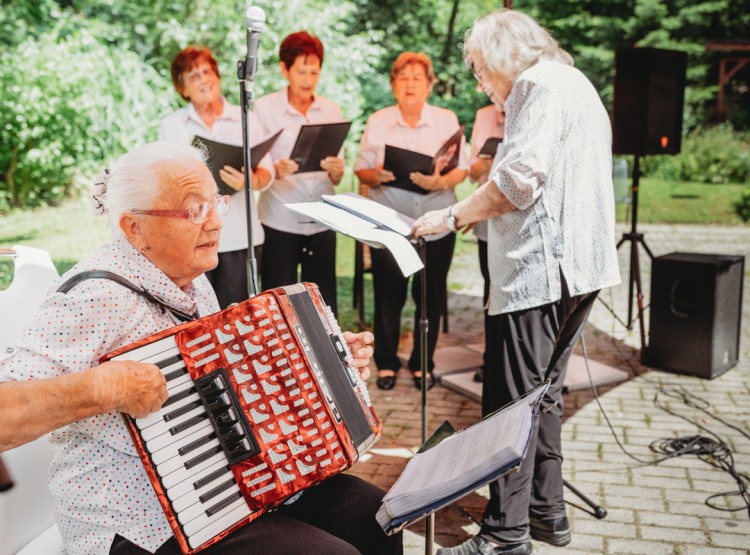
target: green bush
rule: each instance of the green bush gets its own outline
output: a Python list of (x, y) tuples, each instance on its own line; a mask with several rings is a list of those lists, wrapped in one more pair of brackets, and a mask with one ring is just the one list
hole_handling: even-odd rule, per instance
[(672, 181), (689, 181), (707, 183), (750, 183), (750, 134), (735, 132), (729, 125), (720, 125), (709, 128), (698, 128), (683, 138), (681, 153), (675, 156), (651, 156), (646, 158), (643, 165), (644, 173), (649, 176)]
[(743, 192), (741, 197), (734, 205), (735, 211), (740, 218), (745, 222), (750, 222), (750, 187)]
[(25, 41), (0, 53), (0, 143), (6, 146), (0, 152), (0, 209), (55, 204), (71, 194), (77, 183), (85, 182), (100, 171), (103, 163), (155, 133), (153, 127), (159, 116), (168, 111), (173, 98), (170, 85), (151, 68), (133, 54), (112, 49), (87, 32), (83, 20), (79, 20), (82, 28), (66, 32), (64, 22), (51, 31)]

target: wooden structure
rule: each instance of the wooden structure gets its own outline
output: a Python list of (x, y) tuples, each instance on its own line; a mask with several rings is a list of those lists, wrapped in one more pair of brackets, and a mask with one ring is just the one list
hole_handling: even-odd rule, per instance
[(717, 117), (722, 120), (726, 115), (726, 110), (724, 100), (724, 93), (725, 85), (744, 67), (750, 62), (750, 40), (731, 39), (727, 40), (719, 40), (706, 43), (705, 47), (707, 51), (716, 51), (720, 52), (719, 78), (718, 86), (717, 107)]

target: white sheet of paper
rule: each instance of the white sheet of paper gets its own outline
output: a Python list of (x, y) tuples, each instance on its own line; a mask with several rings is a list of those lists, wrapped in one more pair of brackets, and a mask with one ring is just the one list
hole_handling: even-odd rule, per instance
[(375, 248), (387, 248), (392, 253), (404, 276), (408, 277), (420, 270), (424, 267), (418, 253), (404, 235), (396, 232), (376, 228), (375, 224), (344, 209), (325, 202), (306, 202), (304, 203), (291, 203), (284, 206), (298, 213), (311, 218), (332, 229), (366, 243)]
[(370, 199), (354, 193), (343, 193), (335, 195), (322, 195), (322, 198), (327, 202), (334, 205), (342, 207), (356, 213), (362, 214), (374, 220), (380, 224), (404, 236), (409, 236), (411, 232), (411, 228), (415, 220), (392, 209)]

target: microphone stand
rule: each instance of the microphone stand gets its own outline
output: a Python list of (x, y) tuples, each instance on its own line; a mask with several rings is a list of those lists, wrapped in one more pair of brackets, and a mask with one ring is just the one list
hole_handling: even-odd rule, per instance
[[(258, 294), (257, 271), (257, 262), (255, 255), (253, 241), (251, 201), (252, 189), (252, 165), (250, 149), (247, 111), (251, 108), (253, 101), (253, 83), (252, 78), (257, 60), (253, 58), (238, 61), (238, 77), (240, 88), (240, 100), (244, 170), (245, 206), (247, 221), (247, 238), (248, 242), (247, 257), (247, 285), (248, 299)], [(249, 88), (245, 84), (249, 82)]]

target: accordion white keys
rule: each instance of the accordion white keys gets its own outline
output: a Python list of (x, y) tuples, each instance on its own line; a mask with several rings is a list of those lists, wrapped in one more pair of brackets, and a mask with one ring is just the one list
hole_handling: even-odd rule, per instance
[(164, 331), (108, 355), (102, 360), (125, 359), (157, 364), (166, 377), (169, 396), (160, 411), (141, 419), (125, 418), (128, 428), (183, 553), (192, 554), (210, 545), (308, 487), (351, 467), (379, 438), (381, 428), (358, 370), (350, 365), (351, 355), (336, 321), (315, 285), (305, 283), (266, 291), (249, 300), (212, 315)]

